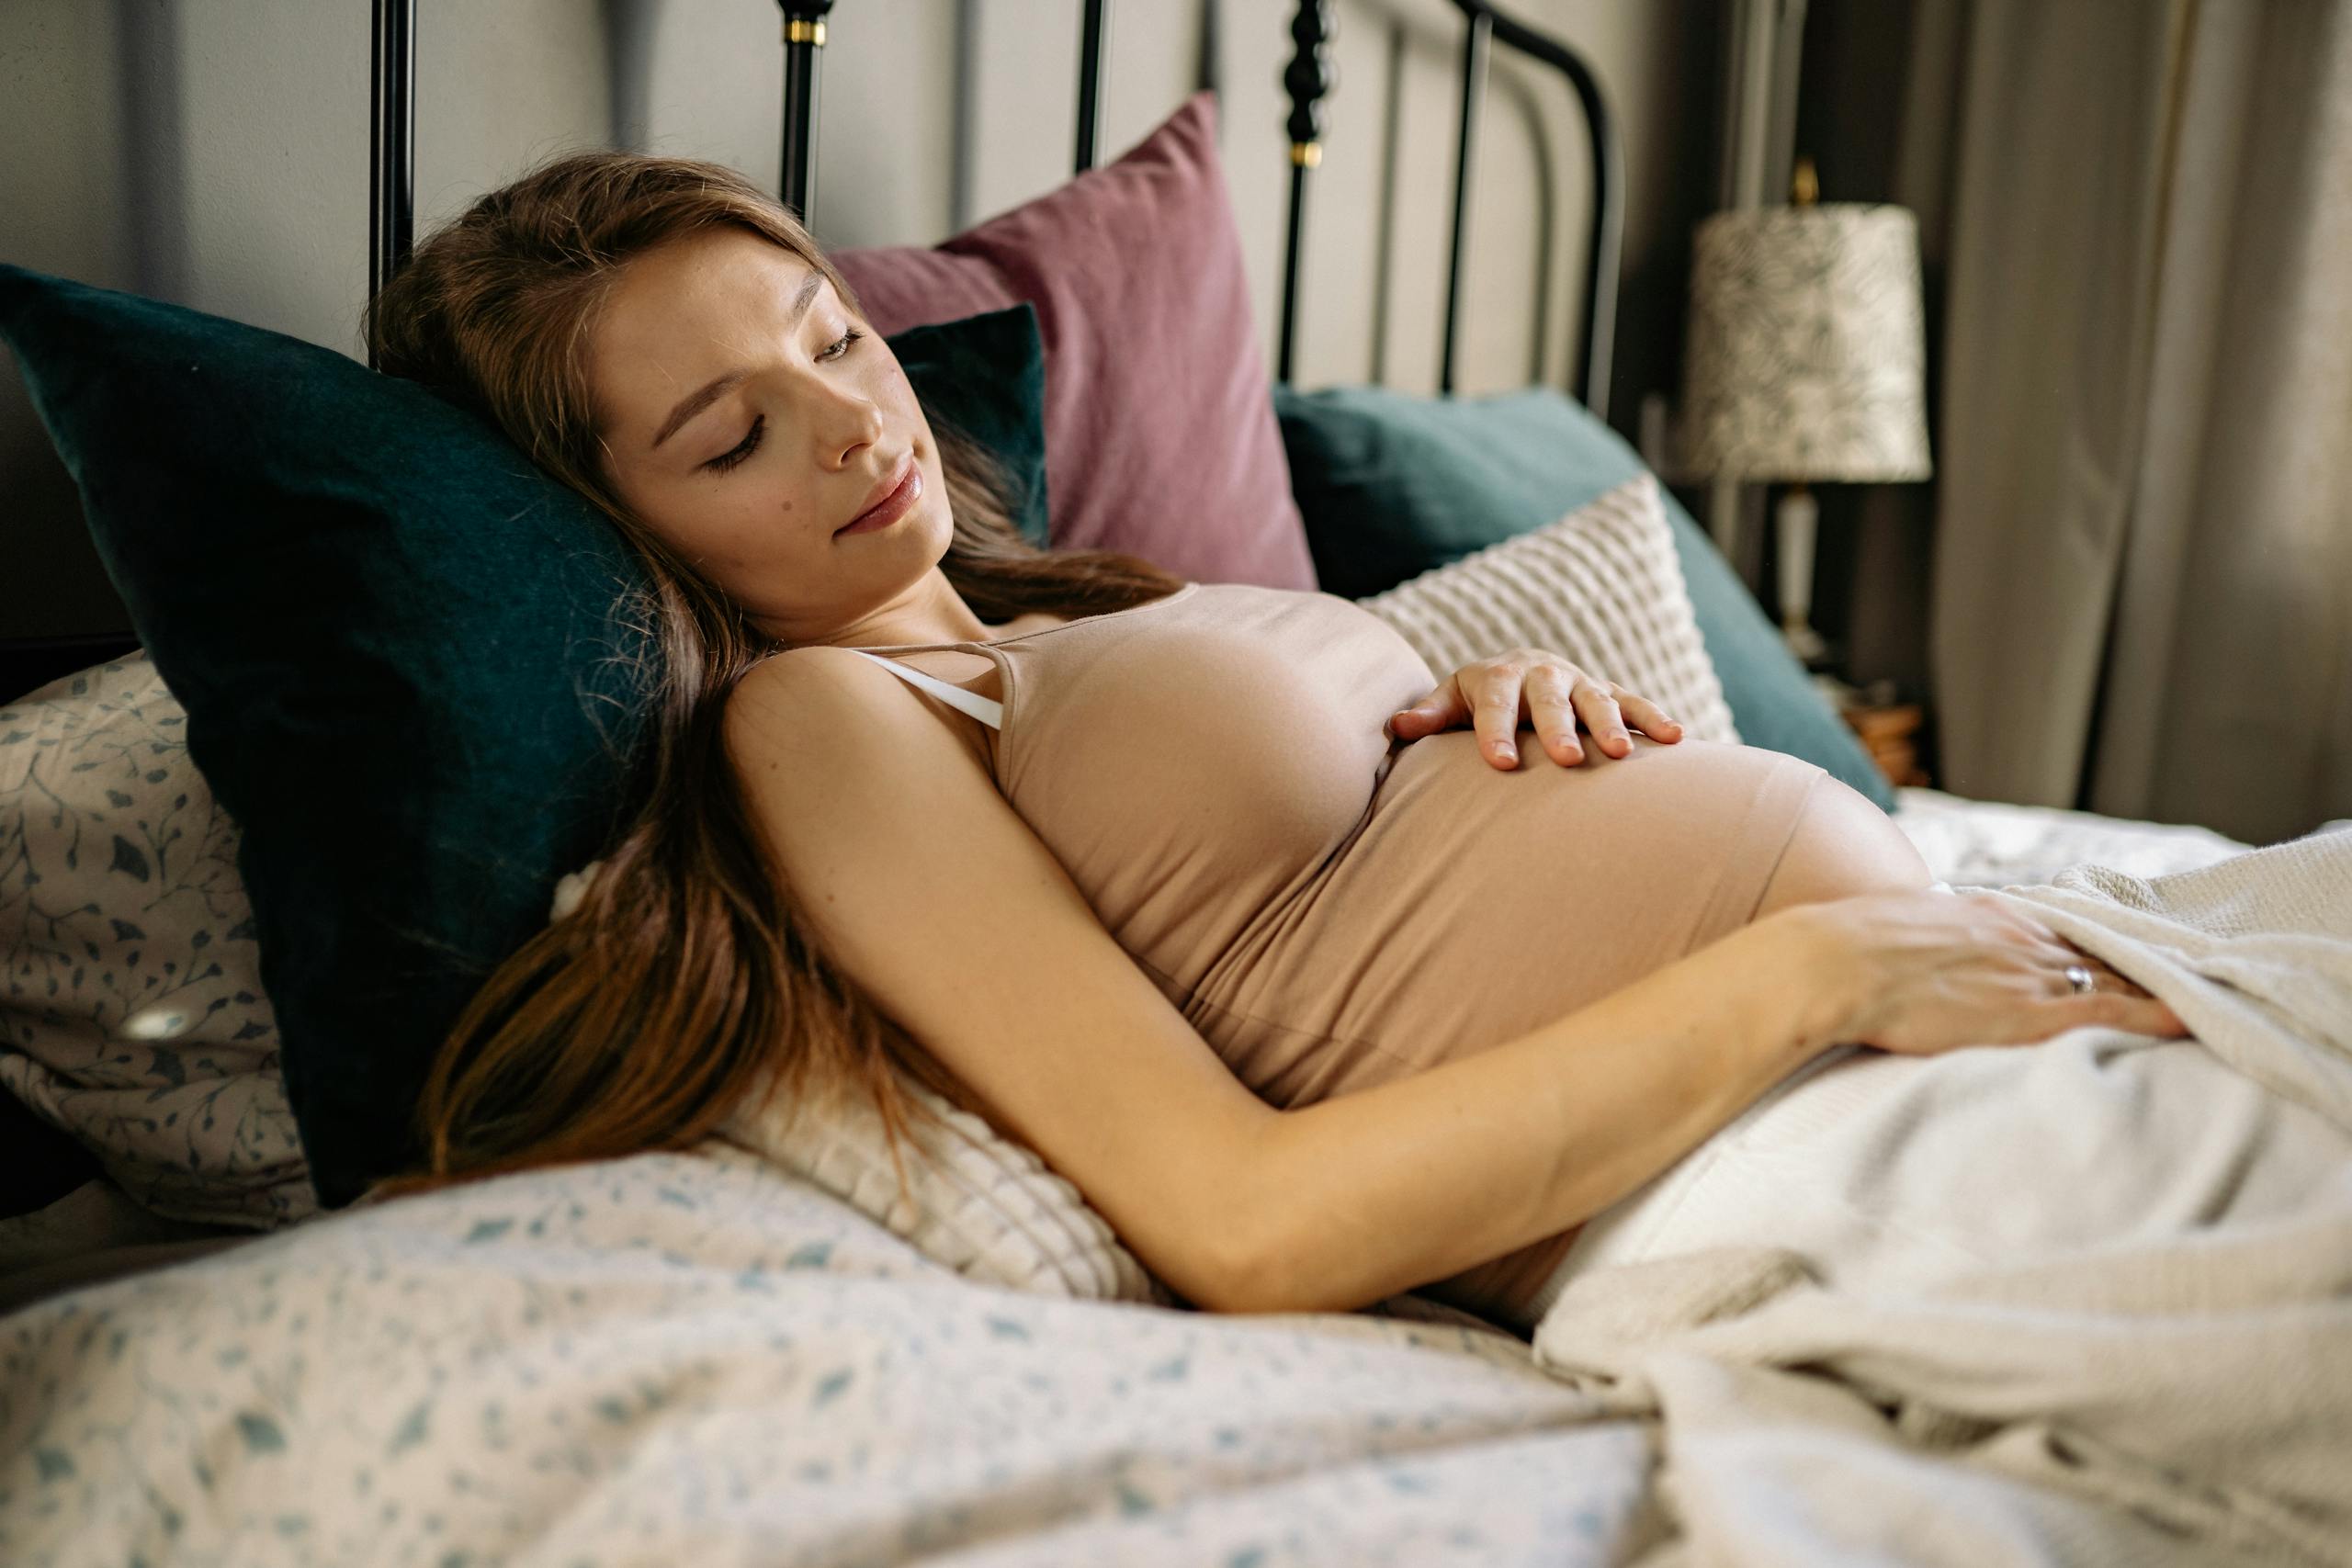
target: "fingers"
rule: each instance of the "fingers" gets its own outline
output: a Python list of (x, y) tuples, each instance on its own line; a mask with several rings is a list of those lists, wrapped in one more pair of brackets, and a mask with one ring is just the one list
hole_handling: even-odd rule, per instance
[(1611, 757), (1624, 757), (1634, 749), (1618, 702), (1611, 686), (1587, 677), (1580, 679), (1571, 694), (1576, 708), (1603, 751)]
[(1521, 677), (1516, 671), (1506, 669), (1498, 671), (1477, 689), (1472, 716), (1481, 753), (1494, 765), (1508, 772), (1517, 766), (1516, 735), (1521, 705)]
[(1682, 738), (1682, 727), (1654, 702), (1618, 688), (1617, 694), (1621, 711), (1652, 739), (1664, 743), (1670, 743)]
[(1633, 753), (1629, 719), (1653, 739), (1668, 744), (1682, 738), (1682, 727), (1653, 702), (1557, 660), (1521, 660), (1515, 656), (1470, 665), (1409, 707), (1393, 716), (1385, 728), (1392, 739), (1410, 741), (1468, 722), (1476, 737), (1481, 755), (1501, 772), (1518, 767), (1517, 734), (1524, 715), (1546, 752), (1563, 767), (1584, 761), (1585, 750), (1577, 736), (1578, 721), (1590, 731), (1603, 755), (1621, 759)]
[(2100, 1025), (2162, 1037), (2179, 1038), (2190, 1033), (2186, 1024), (2166, 1003), (2144, 994), (2134, 996), (2109, 990), (2061, 998), (2058, 1004), (2076, 1016), (2069, 1027)]
[(1583, 749), (1577, 736), (1577, 714), (1571, 701), (1572, 678), (1557, 669), (1544, 666), (1532, 673), (1525, 682), (1525, 694), (1532, 725), (1546, 750), (1563, 766), (1574, 766), (1583, 759)]
[(2067, 1028), (2096, 1024), (2161, 1037), (2178, 1038), (2190, 1034), (2189, 1029), (2170, 1006), (2099, 959), (2060, 939), (2063, 964), (2088, 969), (2094, 978), (2094, 990), (2078, 993), (2062, 969), (2056, 978), (2061, 989), (2052, 999), (2076, 1019)]
[(1680, 739), (1681, 728), (1653, 703), (1595, 677), (1544, 666), (1529, 674), (1525, 682), (1526, 700), (1535, 728), (1550, 753), (1565, 766), (1582, 761), (1583, 750), (1575, 734), (1579, 717), (1604, 755), (1623, 759), (1634, 750), (1625, 717), (1630, 715), (1651, 738), (1666, 741)]
[(2064, 966), (2077, 965), (2091, 971), (2097, 991), (2118, 994), (2128, 997), (2147, 998), (2151, 993), (2103, 961), (2063, 938), (2055, 940), (2059, 950), (2062, 978)]
[(1394, 737), (1406, 739), (1419, 739), (1460, 725), (1471, 716), (1461, 697), (1454, 681), (1449, 680), (1422, 697), (1410, 707), (1393, 716), (1388, 727)]

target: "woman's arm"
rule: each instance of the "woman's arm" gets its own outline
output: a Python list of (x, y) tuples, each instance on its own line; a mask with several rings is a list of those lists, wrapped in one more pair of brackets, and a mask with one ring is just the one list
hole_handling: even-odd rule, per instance
[(1571, 1225), (1640, 1183), (1727, 1120), (1821, 1043), (1814, 947), (1781, 942), (1784, 917), (1772, 915), (1549, 1027), (1414, 1077), (1293, 1111), (1277, 1111), (1250, 1092), (1103, 928), (1063, 869), (921, 696), (858, 654), (812, 648), (776, 657), (746, 677), (726, 711), (730, 753), (776, 868), (830, 953), (888, 1015), (1097, 1208), (1153, 1272), (1198, 1305), (1227, 1311), (1355, 1308), (1450, 1274)]
[(1779, 913), (1748, 925), (1565, 1017), (1502, 1044), (1366, 1090), (1287, 1111), (1264, 1128), (1248, 1184), (1260, 1194), (1261, 1247), (1229, 1297), (1227, 1309), (1264, 1312), (1351, 1310), (1450, 1276), (1576, 1225), (1637, 1188), (1737, 1115), (1773, 1085), (1833, 1042), (1812, 944)]
[[(1631, 1191), (1721, 1127), (1791, 1071), (1832, 1043), (1847, 1042), (1906, 1055), (2035, 1043), (2074, 1028), (2096, 1024), (2173, 1039), (2189, 1032), (2165, 1003), (1995, 895), (1912, 890), (1856, 895), (1786, 906), (1577, 1011), (1504, 1044), (1408, 1078), (1288, 1112), (1264, 1128), (1248, 1163), (1266, 1199), (1261, 1249), (1230, 1294), (1252, 1310), (1350, 1309), (1457, 1272), (1578, 1224)], [(2087, 972), (2093, 989), (2080, 991), (2068, 970)]]

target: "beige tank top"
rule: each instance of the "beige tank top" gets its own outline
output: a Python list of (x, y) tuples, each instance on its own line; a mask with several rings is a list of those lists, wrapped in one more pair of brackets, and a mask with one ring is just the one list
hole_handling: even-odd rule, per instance
[[(860, 648), (922, 690), (995, 729), (990, 760), (998, 787), (1069, 874), (1108, 931), (1245, 1083), (1270, 1103), (1287, 1108), (1359, 1090), (1506, 1042), (1618, 989), (1750, 920), (1824, 769), (1774, 750), (1686, 739), (1665, 746), (1640, 736), (1622, 761), (1586, 746), (1587, 761), (1565, 769), (1527, 744), (1516, 772), (1495, 770), (1467, 728), (1393, 744), (1384, 722), (1433, 688), (1439, 677), (1385, 621), (1336, 594), (1196, 581), (1152, 603), (1000, 640)], [(1428, 1287), (1430, 1294), (1516, 1325), (1573, 1238), (1572, 1229)], [(1001, 705), (880, 656), (949, 648), (985, 654), (1001, 671)]]

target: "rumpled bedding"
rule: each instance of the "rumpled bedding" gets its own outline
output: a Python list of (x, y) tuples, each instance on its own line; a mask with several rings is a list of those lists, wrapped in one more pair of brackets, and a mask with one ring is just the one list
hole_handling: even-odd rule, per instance
[[(1899, 786), (1892, 818), (1921, 852), (1937, 877), (1959, 887), (2001, 887), (2024, 883), (2047, 883), (2070, 867), (2091, 863), (2152, 877), (2210, 865), (2253, 847), (2203, 826), (2135, 820), (2066, 808), (1977, 800), (1924, 786)], [(2322, 828), (2352, 827), (2352, 819), (2335, 819)]]
[[(1414, 1296), (1363, 1313), (1240, 1318), (1007, 1292), (944, 1269), (848, 1205), (744, 1151), (715, 1142), (697, 1150), (531, 1173), (332, 1216), (180, 1268), (56, 1296), (0, 1321), (0, 1562), (49, 1563), (613, 1563), (1463, 1564), (2352, 1562), (2352, 1179), (2279, 1223), (1972, 1275), (1931, 1292), (1880, 1300), (1824, 1291), (1799, 1256), (1754, 1248), (1598, 1270), (1575, 1281), (1529, 1345)], [(2094, 866), (2004, 894), (2173, 1003), (2216, 1051), (2286, 1095), (2352, 1104), (2352, 833), (2332, 833), (2152, 881)]]
[(1428, 1320), (1356, 1314), (1238, 1317), (1020, 1293), (974, 1283), (932, 1262), (848, 1206), (740, 1150), (715, 1143), (700, 1150), (537, 1172), (337, 1214), (195, 1264), (54, 1298), (0, 1321), (0, 1561), (9, 1564), (616, 1563), (1470, 1564), (1609, 1562), (1643, 1518), (1649, 1439), (1634, 1423), (1594, 1423), (1595, 1401), (1535, 1371), (1524, 1343), (1429, 1303)]
[[(2076, 1248), (1984, 1260), (1919, 1285), (1827, 1288), (1799, 1252), (1748, 1245), (1656, 1256), (1575, 1277), (1537, 1327), (1536, 1359), (1620, 1416), (1643, 1418), (1660, 1432), (1674, 1541), (1644, 1561), (1816, 1563), (1869, 1560), (1987, 1568), (2001, 1564), (2352, 1563), (2352, 1141), (2332, 1140), (2303, 1202), (2248, 1220), (2199, 1223)], [(2152, 881), (2096, 865), (2070, 869), (2049, 885), (1994, 891), (2166, 1000), (2213, 1055), (2352, 1138), (2352, 831), (2335, 829)], [(2050, 1174), (2023, 1168), (2013, 1178), (2020, 1199)]]

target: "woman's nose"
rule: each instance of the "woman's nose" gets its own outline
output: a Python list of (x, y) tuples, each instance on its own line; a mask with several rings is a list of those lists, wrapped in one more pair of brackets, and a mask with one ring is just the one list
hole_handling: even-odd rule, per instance
[(885, 434), (880, 412), (874, 400), (854, 389), (823, 388), (816, 394), (822, 404), (819, 417), (811, 423), (818, 434), (821, 458), (838, 469), (851, 466), (865, 449), (877, 443)]

